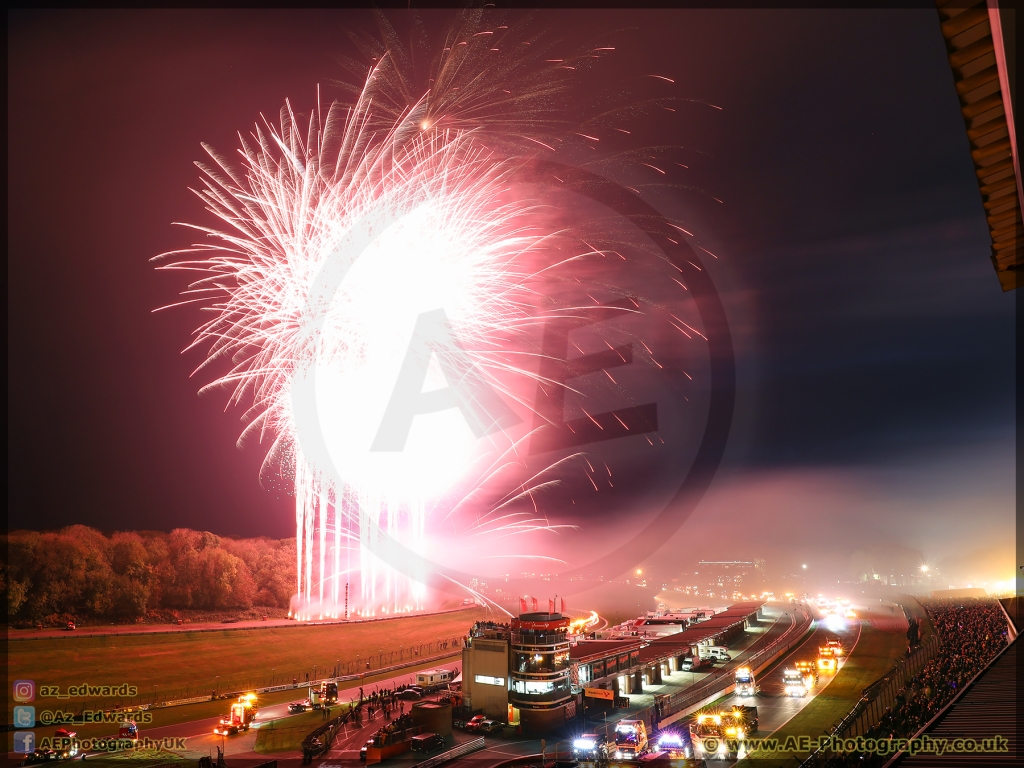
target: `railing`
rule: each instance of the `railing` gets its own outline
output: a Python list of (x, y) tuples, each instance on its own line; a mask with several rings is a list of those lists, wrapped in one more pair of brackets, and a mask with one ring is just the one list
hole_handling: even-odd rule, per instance
[(545, 646), (550, 646), (561, 645), (568, 648), (569, 644), (567, 633), (535, 634), (537, 635), (517, 633), (513, 632), (510, 636), (512, 645)]
[(573, 695), (567, 687), (566, 689), (540, 693), (523, 693), (510, 690), (509, 695), (510, 703), (516, 706), (523, 704), (528, 705), (535, 703), (550, 703), (567, 699), (572, 698)]
[(331, 720), (327, 723), (319, 727), (307, 736), (302, 743), (303, 765), (310, 764), (313, 758), (327, 753), (330, 749), (338, 730), (344, 726), (356, 710), (355, 706), (343, 714)]
[(484, 738), (481, 737), (464, 743), (452, 749), (437, 755), (414, 765), (413, 768), (434, 768), (445, 763), (484, 748), (485, 745)]
[[(662, 705), (661, 718), (680, 712), (721, 691), (733, 682), (732, 669), (721, 669), (699, 688), (681, 691), (668, 697)], [(800, 620), (801, 624), (794, 622), (781, 636), (764, 648), (756, 652), (744, 661), (745, 666), (756, 668), (770, 662), (775, 657), (789, 650), (803, 639), (804, 633), (810, 624), (810, 616), (804, 613)]]

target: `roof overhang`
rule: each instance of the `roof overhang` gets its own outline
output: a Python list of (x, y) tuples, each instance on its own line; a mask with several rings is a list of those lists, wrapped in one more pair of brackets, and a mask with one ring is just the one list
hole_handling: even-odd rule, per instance
[(1022, 232), (1021, 200), (1023, 199), (1019, 155), (1014, 125), (1015, 103), (1015, 10), (1004, 1), (1001, 8), (997, 0), (937, 0), (941, 28), (967, 133), (991, 238), (991, 258), (1003, 290), (1008, 291), (1017, 288), (1017, 271), (1021, 264)]

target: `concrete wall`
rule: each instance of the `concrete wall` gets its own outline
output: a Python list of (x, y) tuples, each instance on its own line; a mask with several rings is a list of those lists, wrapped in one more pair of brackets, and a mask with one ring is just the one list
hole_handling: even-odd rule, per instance
[[(471, 647), (463, 649), (463, 689), (465, 706), (474, 711), (479, 710), (490, 717), (504, 721), (508, 715), (509, 657), (509, 645), (503, 641), (474, 638)], [(476, 682), (476, 675), (505, 679), (504, 687)]]
[(564, 707), (560, 706), (550, 709), (520, 709), (520, 718), (523, 732), (527, 734), (544, 734), (562, 727), (565, 723), (565, 712)]

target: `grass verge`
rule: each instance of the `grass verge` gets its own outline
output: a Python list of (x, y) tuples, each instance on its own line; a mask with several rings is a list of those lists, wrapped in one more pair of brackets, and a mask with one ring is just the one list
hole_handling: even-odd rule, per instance
[[(292, 717), (279, 719), (271, 721), (263, 725), (258, 729), (254, 750), (262, 754), (269, 754), (285, 752), (296, 752), (300, 750), (303, 739), (318, 727), (326, 722), (319, 711), (311, 711)], [(332, 717), (342, 713), (345, 709), (332, 707)]]
[[(829, 728), (839, 723), (861, 698), (862, 690), (886, 674), (906, 650), (906, 638), (902, 632), (879, 630), (865, 621), (862, 625), (860, 638), (850, 656), (834, 679), (803, 709), (770, 737), (783, 744), (791, 737), (798, 738), (808, 736), (815, 741)], [(747, 757), (742, 763), (760, 768), (791, 767), (808, 756), (808, 752), (793, 751), (777, 752), (773, 755)]]

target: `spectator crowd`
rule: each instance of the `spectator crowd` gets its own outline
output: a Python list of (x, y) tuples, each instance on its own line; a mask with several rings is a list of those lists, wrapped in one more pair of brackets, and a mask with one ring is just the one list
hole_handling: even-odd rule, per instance
[[(924, 667), (897, 695), (892, 705), (887, 708), (880, 722), (864, 735), (869, 739), (893, 739), (913, 736), (953, 699), (973, 677), (983, 670), (1007, 643), (1007, 618), (994, 599), (972, 598), (920, 599), (939, 640), (939, 646), (935, 656)], [(833, 766), (880, 766), (890, 759), (891, 755), (853, 753), (838, 755), (828, 762)]]

